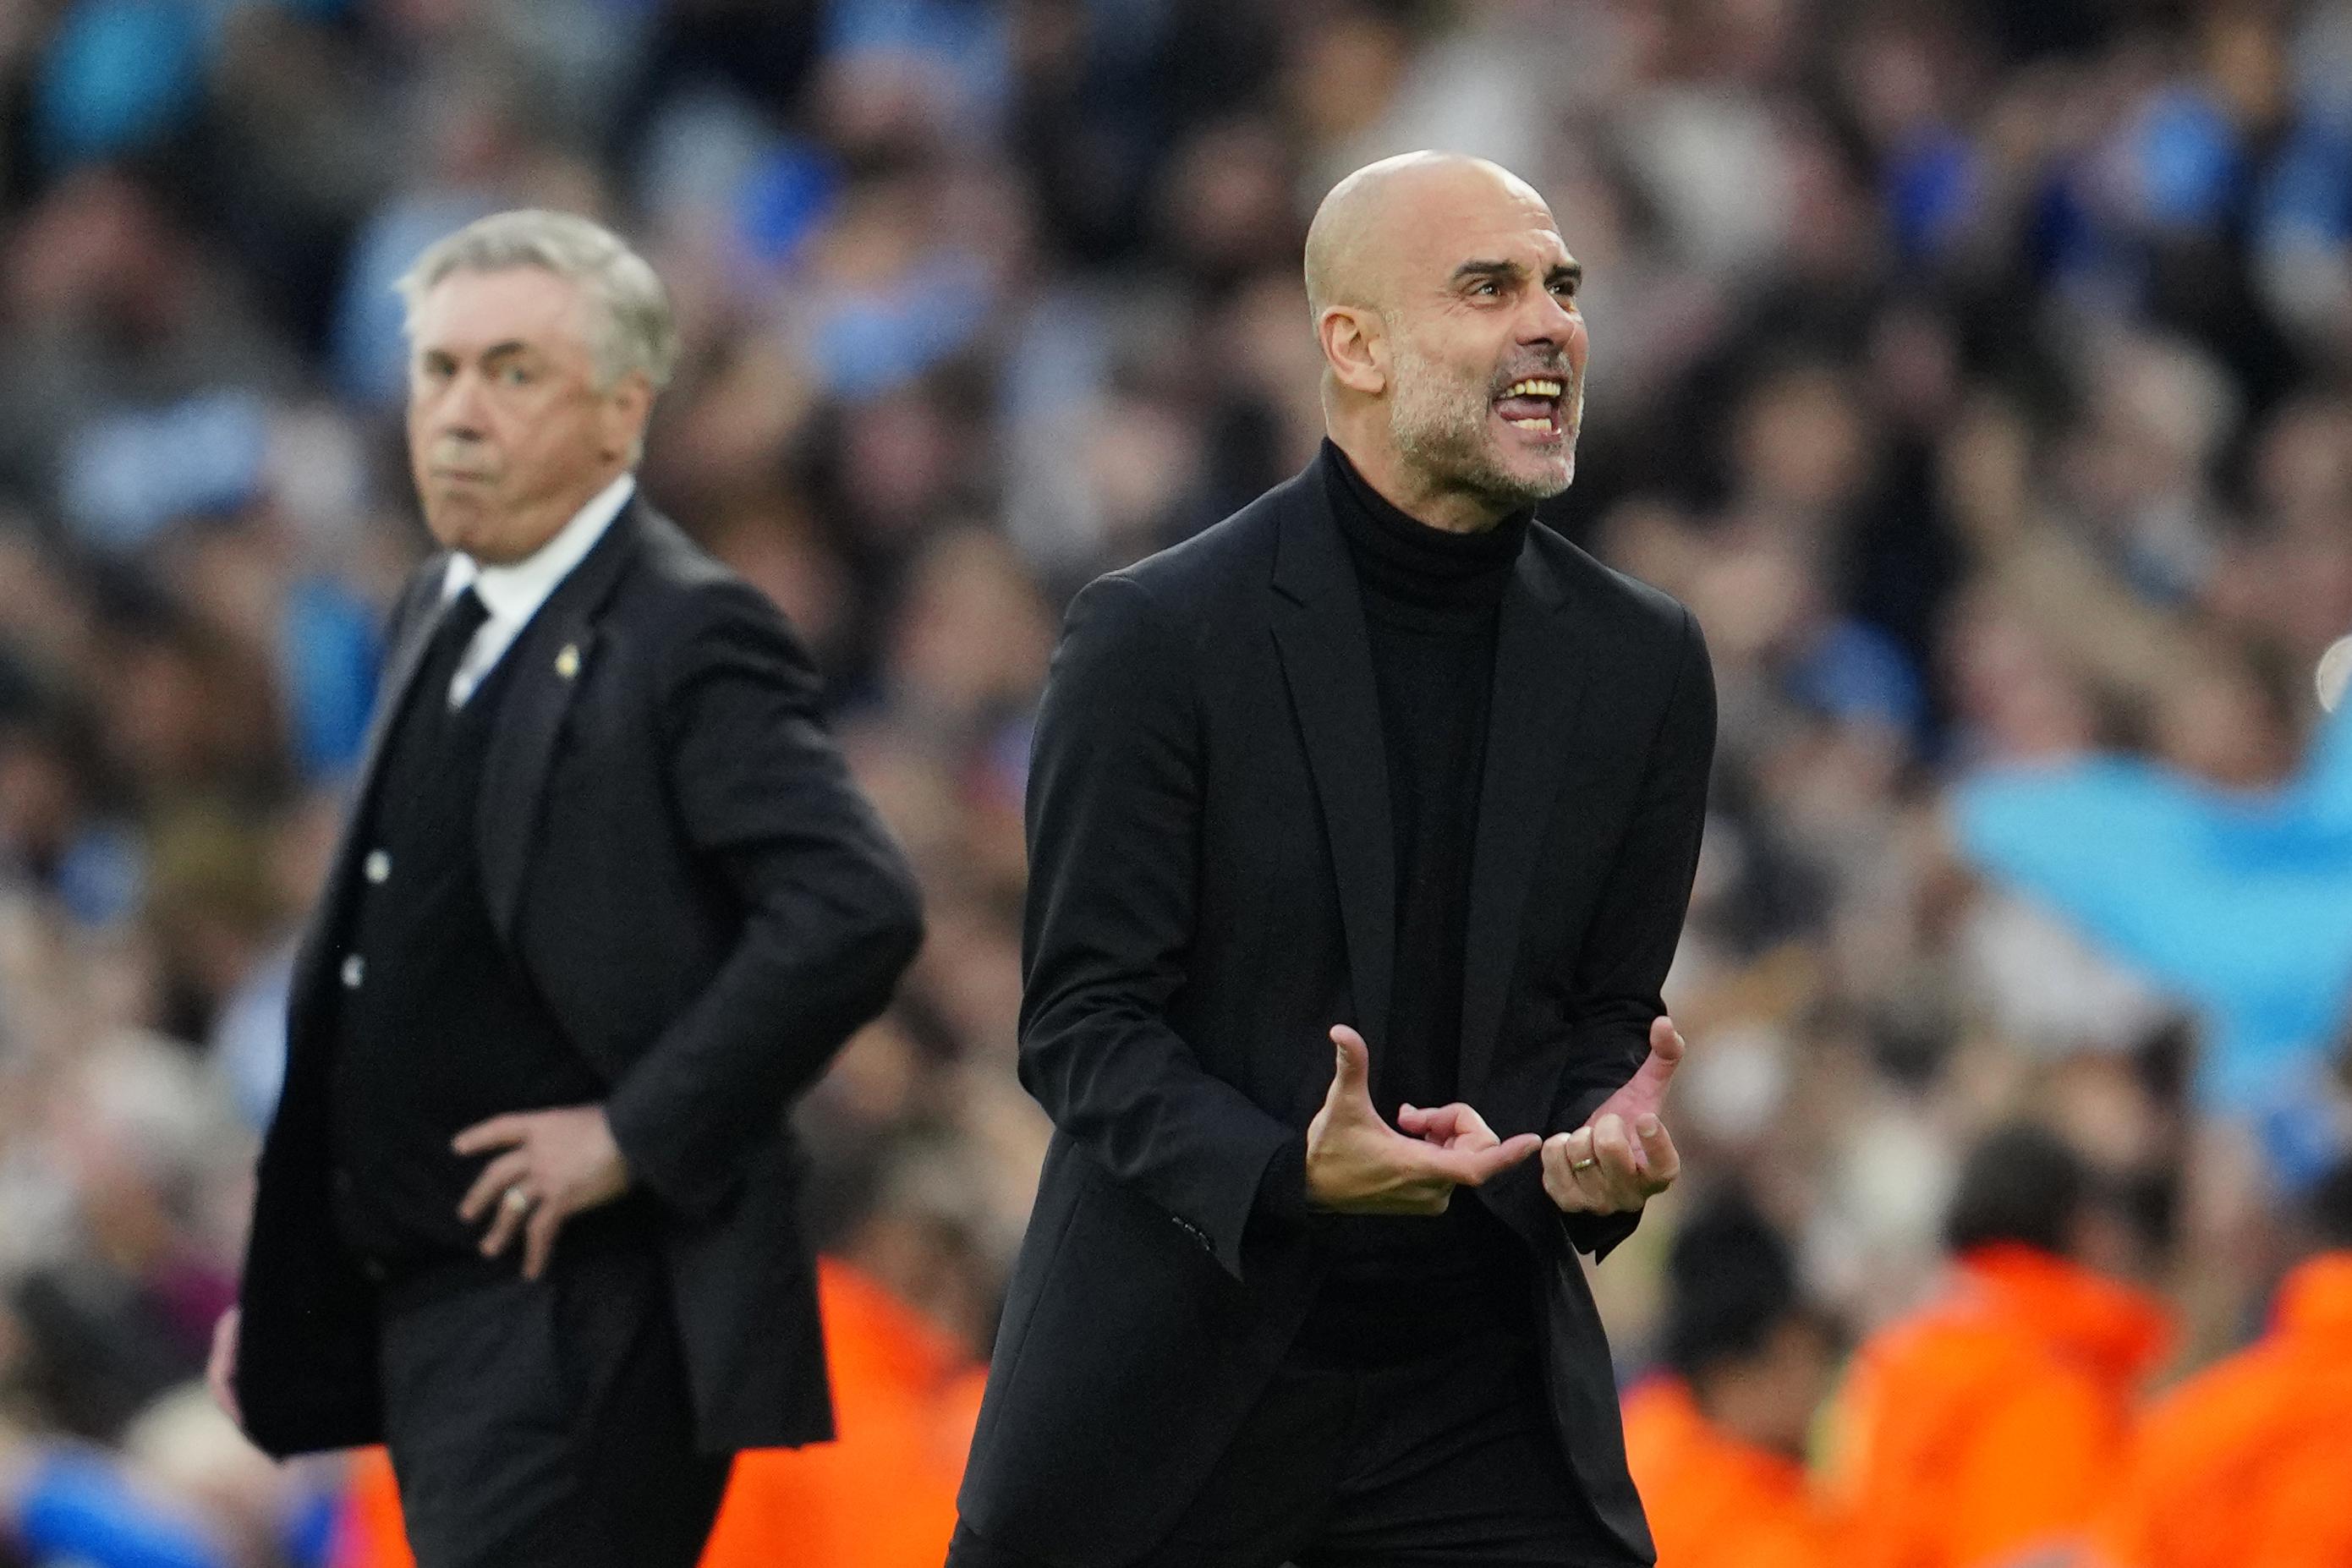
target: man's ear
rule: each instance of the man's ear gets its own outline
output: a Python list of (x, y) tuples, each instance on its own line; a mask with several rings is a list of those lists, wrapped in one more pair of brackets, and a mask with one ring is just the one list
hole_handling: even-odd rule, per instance
[(605, 394), (601, 443), (608, 458), (630, 458), (641, 449), (654, 396), (652, 384), (642, 372), (632, 372), (621, 377)]
[(1388, 352), (1383, 323), (1377, 312), (1357, 306), (1333, 306), (1325, 310), (1318, 322), (1318, 340), (1331, 374), (1340, 385), (1364, 396), (1380, 396), (1386, 389), (1388, 379)]

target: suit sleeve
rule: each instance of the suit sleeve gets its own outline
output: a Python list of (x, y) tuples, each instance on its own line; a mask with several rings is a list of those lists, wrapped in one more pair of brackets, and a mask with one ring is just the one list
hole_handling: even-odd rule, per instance
[(922, 936), (915, 878), (817, 717), (818, 677), (779, 614), (751, 587), (732, 583), (704, 591), (698, 623), (667, 664), (662, 705), (670, 794), (690, 847), (730, 888), (745, 912), (740, 935), (712, 981), (614, 1088), (606, 1107), (614, 1134), (633, 1173), (667, 1203), (690, 1214), (710, 1214), (730, 1195), (744, 1152), (775, 1127), (783, 1106), (815, 1079), (845, 1038), (881, 1010)]
[[(1555, 1131), (1580, 1129), (1646, 1059), (1650, 1025), (1665, 1011), (1661, 990), (1678, 942), (1697, 863), (1716, 733), (1716, 699), (1710, 661), (1697, 624), (1685, 609), (1675, 677), (1646, 762), (1640, 792), (1585, 933), (1577, 963), (1569, 1064), (1555, 1101), (1550, 1125)], [(1562, 1215), (1570, 1242), (1599, 1259), (1636, 1228), (1641, 1212), (1619, 1215)]]
[(1207, 1070), (1166, 1015), (1183, 983), (1194, 927), (1201, 849), (1202, 744), (1183, 638), (1143, 586), (1117, 575), (1092, 583), (1073, 603), (1037, 721), (1026, 808), (1032, 868), (1024, 923), (1024, 979), (1019, 1062), (1022, 1080), (1056, 1124), (1118, 1182), (1148, 1197), (1199, 1238), (1228, 1272), (1241, 1276), (1243, 1236), (1270, 1159), (1293, 1138), (1292, 1129)]

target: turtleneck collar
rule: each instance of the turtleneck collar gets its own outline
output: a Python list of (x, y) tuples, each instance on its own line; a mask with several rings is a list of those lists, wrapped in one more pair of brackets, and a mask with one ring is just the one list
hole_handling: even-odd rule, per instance
[(1411, 619), (1481, 619), (1500, 604), (1533, 517), (1533, 508), (1520, 509), (1481, 533), (1455, 533), (1423, 523), (1387, 500), (1360, 475), (1345, 453), (1327, 437), (1324, 443), (1333, 510), (1348, 544), (1370, 610), (1400, 609)]

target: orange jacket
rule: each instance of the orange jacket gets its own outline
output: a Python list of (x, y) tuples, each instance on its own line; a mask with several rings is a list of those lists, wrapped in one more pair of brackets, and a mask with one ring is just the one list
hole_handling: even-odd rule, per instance
[(1942, 1299), (1874, 1336), (1859, 1350), (1830, 1417), (1830, 1487), (1853, 1533), (1853, 1562), (1862, 1568), (1990, 1568), (2042, 1551), (2074, 1547), (2105, 1501), (2125, 1442), (2135, 1390), (2171, 1337), (2168, 1317), (2155, 1297), (2033, 1247), (2003, 1244), (1974, 1249), (1958, 1258)]
[[(819, 1289), (838, 1432), (837, 1442), (798, 1449), (750, 1450), (740, 1455), (701, 1564), (709, 1568), (939, 1568), (955, 1521), (954, 1500), (976, 1416), (983, 1369), (970, 1362), (951, 1341), (852, 1267), (824, 1258), (819, 1264)], [(331, 1568), (415, 1568), (404, 1537), (391, 1469), (379, 1448), (358, 1458), (334, 1532)]]
[(2148, 1412), (2137, 1436), (2115, 1506), (2097, 1534), (2098, 1558), (2116, 1568), (2340, 1568), (2352, 1563), (2352, 1249), (2324, 1255), (2302, 1265), (2282, 1282), (2266, 1336), (2172, 1391)]
[(1663, 1376), (1648, 1380), (1628, 1392), (1623, 1405), (1627, 1458), (1657, 1546), (1657, 1568), (1819, 1568), (1845, 1562), (1838, 1535), (1807, 1489), (1807, 1479), (1800, 1464), (1722, 1432), (1708, 1422), (1681, 1379)]
[(330, 1568), (415, 1568), (408, 1547), (394, 1474), (383, 1447), (371, 1447), (356, 1453), (346, 1473), (343, 1491), (336, 1513), (328, 1558)]
[(838, 1435), (836, 1442), (803, 1448), (751, 1450), (740, 1456), (701, 1568), (940, 1568), (955, 1522), (955, 1498), (977, 1413), (980, 1372), (950, 1339), (849, 1265), (821, 1259), (819, 1285)]

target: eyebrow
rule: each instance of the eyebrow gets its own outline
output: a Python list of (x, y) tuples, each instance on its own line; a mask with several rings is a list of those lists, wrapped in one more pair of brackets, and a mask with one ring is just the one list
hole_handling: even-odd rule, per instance
[[(521, 340), (503, 340), (480, 352), (477, 357), (483, 362), (497, 360), (531, 352), (531, 345)], [(419, 350), (420, 357), (446, 359), (454, 362), (463, 357), (456, 352), (445, 347), (427, 345)]]
[[(1456, 284), (1475, 279), (1491, 279), (1499, 282), (1516, 283), (1527, 276), (1527, 269), (1517, 262), (1505, 259), (1471, 259), (1454, 268), (1451, 280)], [(1549, 267), (1545, 274), (1546, 284), (1567, 282), (1571, 288), (1580, 286), (1584, 272), (1582, 263), (1572, 259)]]

